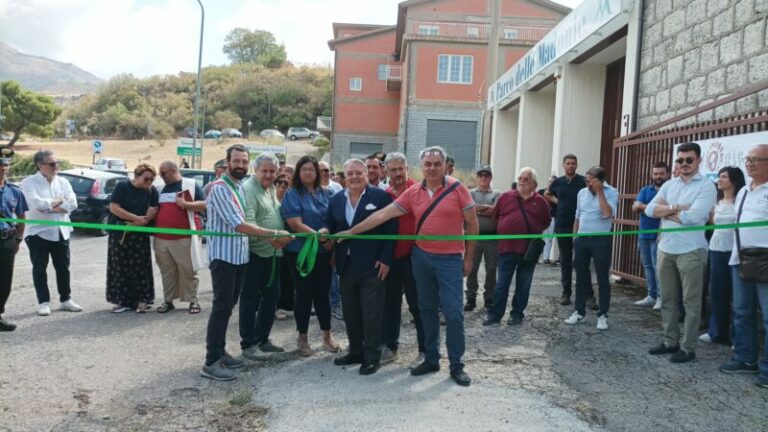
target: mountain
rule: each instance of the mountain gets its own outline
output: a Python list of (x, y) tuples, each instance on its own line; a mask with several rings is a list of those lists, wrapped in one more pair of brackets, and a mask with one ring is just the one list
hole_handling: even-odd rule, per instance
[(5, 44), (0, 41), (0, 80), (14, 80), (19, 82), (23, 87), (53, 96), (70, 96), (93, 92), (102, 81), (100, 78), (69, 63), (64, 63), (43, 57), (24, 54)]

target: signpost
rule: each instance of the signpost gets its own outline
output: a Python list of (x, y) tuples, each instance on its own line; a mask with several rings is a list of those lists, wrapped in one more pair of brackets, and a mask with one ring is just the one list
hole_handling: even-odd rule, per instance
[(282, 161), (286, 161), (287, 151), (287, 146), (260, 145), (256, 144), (246, 143), (245, 146), (248, 150), (251, 160), (255, 159), (258, 155), (262, 153), (269, 152), (273, 153), (278, 159)]
[(202, 146), (194, 146), (193, 138), (179, 138), (177, 145), (177, 155), (185, 157), (202, 157)]
[(98, 140), (94, 140), (92, 143), (92, 163), (95, 163), (96, 159), (96, 155), (99, 155), (99, 158), (101, 158), (101, 155), (104, 149), (104, 146), (102, 141)]

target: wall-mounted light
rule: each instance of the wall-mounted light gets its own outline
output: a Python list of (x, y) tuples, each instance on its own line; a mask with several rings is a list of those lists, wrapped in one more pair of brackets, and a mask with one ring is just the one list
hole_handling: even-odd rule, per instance
[(557, 65), (554, 72), (553, 76), (556, 81), (561, 79), (563, 74), (563, 68), (561, 65)]

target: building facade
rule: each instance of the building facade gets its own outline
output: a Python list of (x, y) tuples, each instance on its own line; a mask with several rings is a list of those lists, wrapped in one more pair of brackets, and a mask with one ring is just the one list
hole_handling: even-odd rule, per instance
[[(350, 156), (400, 150), (413, 160), (424, 147), (441, 144), (455, 158), (458, 167), (470, 170), (489, 158), (490, 129), (485, 107), (488, 86), (499, 74), (517, 61), (570, 10), (558, 4), (545, 0), (411, 0), (398, 4), (398, 25), (391, 27), (366, 28), (342, 24), (334, 24), (334, 38), (328, 45), (336, 54), (335, 66), (334, 121), (332, 136), (332, 162), (337, 164)], [(392, 111), (396, 110), (396, 123), (392, 123)], [(362, 90), (350, 90), (360, 82)], [(356, 76), (363, 81), (349, 81)], [(375, 87), (366, 94), (366, 87)]]

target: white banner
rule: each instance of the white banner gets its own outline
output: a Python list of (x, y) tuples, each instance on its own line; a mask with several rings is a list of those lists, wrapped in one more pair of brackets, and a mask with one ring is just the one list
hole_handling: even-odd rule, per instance
[[(759, 132), (747, 134), (737, 135), (705, 140), (696, 141), (701, 147), (701, 152), (702, 162), (699, 168), (701, 174), (715, 181), (718, 177), (718, 171), (725, 167), (732, 166), (739, 167), (743, 172), (748, 183), (752, 180), (747, 174), (744, 159), (750, 150), (758, 144), (768, 143), (768, 132)], [(681, 144), (676, 144), (673, 149), (673, 160), (677, 159), (677, 147)]]

